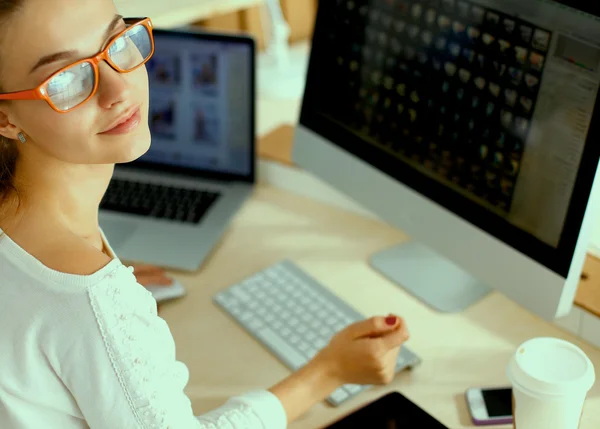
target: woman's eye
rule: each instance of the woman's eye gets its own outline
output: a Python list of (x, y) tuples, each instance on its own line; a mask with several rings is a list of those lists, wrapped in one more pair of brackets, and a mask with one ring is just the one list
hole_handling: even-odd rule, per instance
[(110, 53), (117, 53), (123, 50), (127, 47), (127, 40), (123, 37), (119, 37), (119, 38), (115, 40), (110, 49)]
[(68, 71), (64, 71), (52, 78), (51, 84), (54, 85), (60, 86), (67, 85), (72, 82), (75, 76), (74, 72)]

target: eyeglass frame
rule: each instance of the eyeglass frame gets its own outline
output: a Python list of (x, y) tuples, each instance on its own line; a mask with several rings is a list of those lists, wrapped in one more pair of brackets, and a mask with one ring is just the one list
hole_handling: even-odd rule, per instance
[[(144, 18), (124, 18), (125, 24), (129, 26), (109, 40), (104, 48), (96, 55), (83, 59), (79, 60), (60, 69), (54, 73), (41, 84), (37, 87), (33, 89), (0, 94), (0, 100), (45, 100), (52, 109), (59, 113), (67, 113), (87, 103), (97, 92), (99, 85), (99, 65), (101, 61), (104, 61), (114, 70), (122, 74), (130, 73), (145, 65), (152, 57), (155, 51), (155, 44), (153, 32), (153, 25), (150, 17)], [(91, 64), (94, 72), (94, 87), (88, 97), (83, 101), (70, 109), (64, 110), (58, 109), (47, 94), (46, 89), (51, 80), (61, 73), (73, 67), (87, 62)], [(148, 31), (150, 37), (151, 47), (151, 52), (145, 60), (134, 68), (128, 70), (124, 70), (119, 67), (110, 59), (109, 50), (113, 43), (134, 27), (140, 25), (144, 26)]]

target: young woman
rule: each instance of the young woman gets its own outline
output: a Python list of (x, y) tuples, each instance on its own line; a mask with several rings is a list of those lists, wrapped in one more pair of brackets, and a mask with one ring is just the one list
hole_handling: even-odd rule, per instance
[(165, 277), (153, 267), (127, 267), (115, 256), (98, 226), (99, 203), (107, 188), (115, 164), (133, 161), (147, 151), (151, 142), (148, 121), (148, 80), (144, 65), (154, 50), (150, 19), (123, 20), (111, 0), (0, 0), (0, 236), (0, 425), (1, 429), (138, 428), (282, 428), (344, 383), (385, 384), (393, 379), (396, 356), (408, 335), (404, 322), (396, 316), (377, 317), (352, 325), (338, 334), (309, 364), (272, 388), (240, 395), (206, 415), (195, 417), (184, 389), (188, 380), (188, 368), (176, 360), (174, 343), (167, 324), (157, 316), (156, 302), (139, 281)]

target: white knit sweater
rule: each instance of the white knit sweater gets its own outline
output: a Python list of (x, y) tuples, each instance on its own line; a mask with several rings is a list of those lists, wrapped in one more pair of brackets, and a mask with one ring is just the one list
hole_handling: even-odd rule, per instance
[(186, 366), (176, 360), (175, 345), (167, 324), (158, 316), (156, 303), (150, 292), (137, 283), (131, 268), (124, 266), (116, 256), (107, 266), (89, 276), (66, 274), (49, 269), (25, 251), (0, 230), (0, 360), (0, 429), (185, 429), (189, 428), (236, 429), (278, 429), (286, 427), (287, 417), (280, 401), (268, 391), (256, 391), (231, 399), (220, 408), (200, 417), (193, 416), (191, 403), (184, 391), (189, 375)]

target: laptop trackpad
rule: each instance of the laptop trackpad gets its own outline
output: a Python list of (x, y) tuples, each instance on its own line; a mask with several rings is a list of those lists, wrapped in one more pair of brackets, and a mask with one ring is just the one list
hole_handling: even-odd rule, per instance
[(134, 233), (138, 225), (135, 221), (130, 222), (122, 220), (106, 220), (100, 221), (100, 225), (106, 236), (111, 247), (118, 253), (118, 251)]

